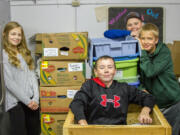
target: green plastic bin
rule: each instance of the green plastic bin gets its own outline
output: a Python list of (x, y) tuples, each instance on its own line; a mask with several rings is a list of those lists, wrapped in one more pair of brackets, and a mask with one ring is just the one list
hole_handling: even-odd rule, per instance
[(114, 79), (114, 80), (118, 80), (116, 81), (120, 82), (133, 83), (138, 81), (139, 80), (139, 76), (136, 76), (132, 77), (134, 76), (130, 77), (120, 78), (119, 76), (115, 76)]
[(117, 72), (115, 76), (116, 80), (119, 80), (124, 78), (133, 77), (137, 76), (137, 66), (139, 59), (140, 58), (134, 58), (136, 59), (129, 60), (119, 61), (115, 61), (115, 65), (116, 65)]

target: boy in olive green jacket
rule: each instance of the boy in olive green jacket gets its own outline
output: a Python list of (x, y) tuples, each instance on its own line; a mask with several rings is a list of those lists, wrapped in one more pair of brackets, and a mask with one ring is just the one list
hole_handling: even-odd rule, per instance
[(175, 135), (180, 135), (180, 87), (176, 79), (175, 75), (173, 71), (173, 65), (170, 51), (166, 45), (162, 43), (158, 42), (159, 38), (159, 31), (156, 25), (150, 23), (146, 23), (142, 28), (139, 35), (139, 39), (142, 51), (141, 50), (142, 54), (140, 58), (140, 76), (141, 84), (139, 88), (152, 94), (155, 96), (157, 105), (158, 105), (164, 115), (172, 127), (172, 134)]

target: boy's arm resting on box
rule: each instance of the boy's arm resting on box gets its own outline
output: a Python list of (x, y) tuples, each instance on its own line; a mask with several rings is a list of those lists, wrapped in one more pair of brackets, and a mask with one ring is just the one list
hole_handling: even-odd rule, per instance
[(87, 124), (85, 113), (85, 110), (87, 110), (88, 101), (90, 96), (89, 89), (89, 87), (86, 82), (82, 85), (82, 86), (80, 90), (78, 91), (74, 97), (73, 101), (71, 102), (70, 107), (72, 111), (74, 114), (75, 118), (78, 122), (79, 124), (83, 125)]
[(144, 107), (145, 107), (145, 106), (150, 108), (152, 110), (155, 104), (155, 100), (154, 96), (145, 92), (140, 90), (133, 86), (128, 86), (129, 95), (128, 94), (129, 99), (129, 103), (132, 103), (140, 105)]
[[(145, 77), (153, 77), (158, 75), (163, 72), (167, 69), (167, 66), (169, 66), (171, 59), (171, 57), (169, 49), (168, 49), (159, 50), (162, 52), (160, 53), (157, 51), (154, 52), (157, 53), (152, 55), (152, 57), (150, 53), (149, 55), (145, 50), (142, 50), (142, 54), (140, 60), (140, 68), (142, 71), (140, 72), (145, 72), (143, 73), (147, 76)], [(154, 56), (155, 57), (155, 61), (154, 59), (152, 63), (152, 60)], [(165, 45), (164, 43), (163, 45)]]
[(138, 119), (141, 124), (148, 124), (152, 123), (152, 119), (149, 114), (150, 114), (151, 110), (151, 108), (144, 106), (146, 107), (143, 107), (139, 116)]
[(132, 86), (129, 86), (128, 90), (130, 91), (129, 94), (129, 102), (132, 103), (138, 104), (142, 106), (143, 106), (143, 107), (140, 114), (138, 120), (141, 122), (139, 123), (149, 124), (147, 123), (152, 123), (152, 118), (149, 116), (151, 115), (149, 115), (155, 104), (155, 97), (154, 99), (153, 95), (147, 93), (136, 88)]

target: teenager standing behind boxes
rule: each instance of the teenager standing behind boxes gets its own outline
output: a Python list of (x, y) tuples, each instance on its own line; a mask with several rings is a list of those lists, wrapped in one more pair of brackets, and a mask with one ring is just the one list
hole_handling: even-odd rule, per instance
[(2, 35), (3, 55), (4, 78), (6, 89), (6, 94), (5, 107), (6, 111), (8, 111), (10, 115), (11, 131), (11, 135), (38, 135), (40, 134), (39, 107), (39, 94), (38, 85), (33, 68), (34, 70), (34, 65), (32, 57), (30, 52), (27, 47), (23, 30), (22, 26), (21, 26), (16, 22), (8, 22), (5, 27)]
[(156, 97), (156, 102), (159, 107), (166, 118), (172, 127), (172, 131), (173, 135), (179, 135), (180, 127), (180, 88), (173, 71), (173, 65), (170, 52), (168, 48), (165, 44), (158, 42), (159, 38), (159, 31), (156, 25), (149, 23), (143, 26), (139, 34), (140, 43), (141, 43), (142, 54), (140, 58), (140, 71), (141, 69), (140, 76), (141, 84), (140, 89), (147, 91), (152, 94)]
[(118, 38), (125, 36), (130, 35), (135, 38), (138, 38), (139, 34), (139, 32), (144, 23), (143, 22), (141, 15), (137, 12), (129, 12), (125, 18), (124, 21), (126, 26), (126, 30), (114, 29), (105, 31), (104, 34), (105, 37), (113, 39)]
[(129, 12), (125, 19), (126, 29), (130, 31), (131, 31), (131, 36), (136, 37), (134, 38), (138, 38), (139, 34), (139, 32), (141, 28), (143, 25), (142, 19), (140, 14), (137, 12)]

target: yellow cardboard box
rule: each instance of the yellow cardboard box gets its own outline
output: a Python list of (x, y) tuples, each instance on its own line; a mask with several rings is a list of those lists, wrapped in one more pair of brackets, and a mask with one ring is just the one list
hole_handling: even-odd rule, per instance
[(174, 70), (174, 74), (175, 72), (176, 76), (180, 76), (180, 41), (174, 41), (174, 43), (172, 44), (167, 44), (168, 48), (170, 49), (173, 62)]
[(40, 86), (78, 86), (82, 85), (82, 84), (85, 80), (85, 63), (81, 61), (82, 62), (78, 61), (43, 61), (41, 62), (40, 73)]
[(42, 34), (36, 34), (35, 37), (36, 43), (35, 50), (35, 54), (42, 54), (43, 50), (42, 49)]
[[(36, 53), (40, 53), (40, 51), (42, 51), (42, 58), (45, 60), (83, 60), (87, 58), (88, 46), (88, 33), (86, 32), (70, 32), (68, 33), (47, 33), (37, 34), (36, 37), (37, 46), (36, 47)], [(40, 43), (42, 48), (43, 49), (40, 49)]]
[(82, 86), (68, 86), (66, 87), (40, 87), (40, 104), (41, 112), (51, 113), (55, 113), (68, 112), (69, 108), (69, 104), (70, 104), (75, 94), (80, 88)]
[(35, 50), (35, 54), (42, 54), (42, 48), (41, 44), (36, 44)]
[(65, 114), (41, 114), (41, 127), (42, 135), (63, 135), (63, 133), (62, 128), (67, 115), (67, 113), (63, 113)]

